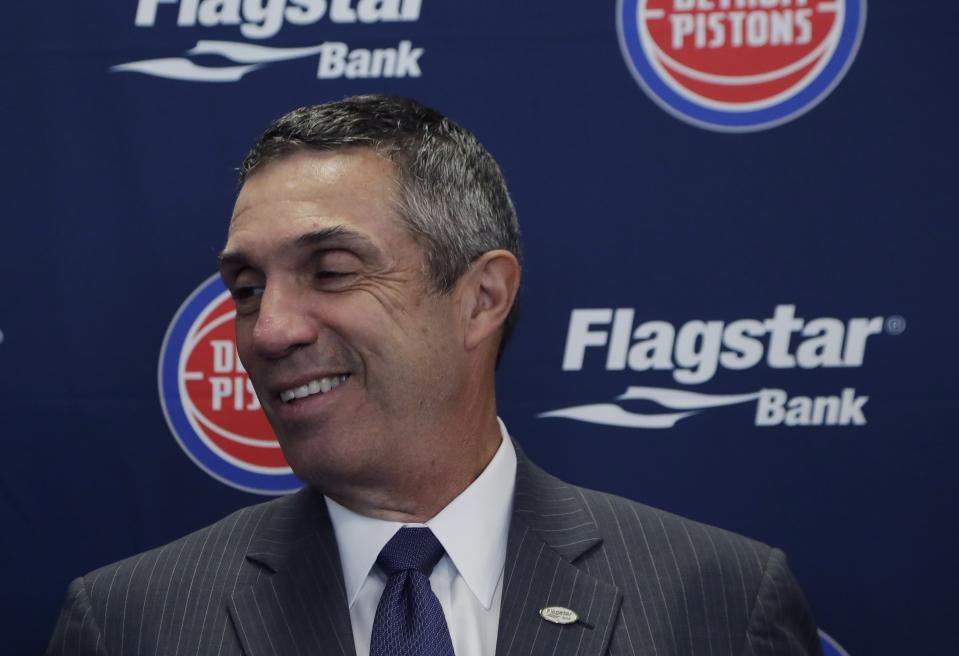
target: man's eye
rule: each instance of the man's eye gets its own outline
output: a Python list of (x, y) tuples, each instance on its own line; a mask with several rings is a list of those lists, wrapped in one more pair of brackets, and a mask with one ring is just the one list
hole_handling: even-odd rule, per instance
[(257, 298), (263, 294), (263, 287), (251, 286), (247, 286), (245, 287), (238, 287), (232, 290), (231, 293), (235, 301), (246, 301)]
[(317, 267), (314, 274), (315, 280), (319, 283), (339, 284), (347, 282), (357, 274), (355, 267), (343, 264), (333, 265), (328, 264), (325, 266)]
[(356, 255), (347, 250), (341, 249), (328, 249), (315, 254), (313, 265), (314, 277), (320, 283), (328, 283), (333, 284), (343, 282), (355, 275), (358, 270), (359, 263)]

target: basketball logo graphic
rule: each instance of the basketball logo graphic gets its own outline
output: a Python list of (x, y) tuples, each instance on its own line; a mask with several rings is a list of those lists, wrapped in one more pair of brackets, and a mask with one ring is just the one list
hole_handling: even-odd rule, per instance
[(248, 376), (236, 354), (234, 327), (235, 309), (233, 301), (218, 275), (213, 275), (199, 286), (180, 307), (169, 326), (161, 349), (158, 374), (161, 405), (167, 422), (175, 438), (190, 458), (208, 474), (227, 485), (253, 493), (272, 495), (290, 493), (303, 485), (292, 473), (282, 454), (275, 436), (263, 413)]
[(669, 113), (695, 126), (720, 131), (755, 131), (770, 128), (795, 119), (823, 100), (840, 81), (855, 57), (863, 33), (866, 10), (866, 0), (618, 0), (617, 23), (621, 49), (633, 73), (648, 96)]

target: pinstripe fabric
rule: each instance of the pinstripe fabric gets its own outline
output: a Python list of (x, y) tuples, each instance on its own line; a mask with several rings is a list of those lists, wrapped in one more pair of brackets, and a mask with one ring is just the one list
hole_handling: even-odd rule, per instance
[[(568, 485), (534, 467), (517, 448), (518, 464), (513, 516), (509, 536), (496, 656), (554, 655), (715, 656), (802, 656), (821, 653), (812, 617), (780, 551), (742, 537), (616, 497)], [(95, 571), (71, 583), (47, 654), (255, 656), (354, 655), (351, 626), (335, 539), (321, 496), (307, 489), (291, 496), (244, 509), (207, 528), (165, 546)], [(570, 625), (550, 624), (539, 617), (538, 610), (549, 605), (572, 608), (582, 620)]]
[(307, 489), (294, 495), (241, 510), (209, 527), (167, 545), (101, 569), (73, 581), (46, 654), (130, 654), (140, 656), (179, 655), (226, 656), (236, 655), (355, 654), (336, 544), (321, 496)]
[[(816, 628), (801, 591), (789, 571), (782, 552), (743, 537), (617, 497), (568, 485), (536, 468), (518, 451), (517, 489), (507, 555), (507, 568), (496, 656), (588, 654), (699, 656), (800, 656), (821, 654)], [(550, 605), (564, 606), (577, 612), (585, 621), (570, 625), (554, 625), (540, 619), (538, 609)]]

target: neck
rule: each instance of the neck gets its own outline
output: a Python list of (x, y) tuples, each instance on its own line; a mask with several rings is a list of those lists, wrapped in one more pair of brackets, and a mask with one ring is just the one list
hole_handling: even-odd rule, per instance
[(321, 485), (319, 489), (338, 503), (359, 514), (383, 520), (407, 523), (424, 523), (435, 516), (470, 485), (484, 471), (501, 444), (502, 436), (494, 410), (485, 421), (472, 425), (460, 425), (444, 435), (436, 435), (434, 439), (420, 439), (413, 441), (419, 448), (412, 448), (404, 460), (414, 464), (403, 467), (390, 467), (390, 474), (382, 479), (358, 483), (355, 478), (342, 485)]

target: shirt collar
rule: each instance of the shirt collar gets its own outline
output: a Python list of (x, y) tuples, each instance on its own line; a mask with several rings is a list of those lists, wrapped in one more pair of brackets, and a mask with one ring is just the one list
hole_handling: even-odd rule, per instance
[[(481, 475), (426, 524), (443, 546), (452, 563), (471, 591), (485, 608), (491, 607), (496, 585), (504, 567), (516, 469), (516, 454), (504, 424), (498, 420), (502, 437), (501, 445)], [(355, 513), (325, 496), (339, 551), (348, 601), (351, 607), (383, 547), (402, 526), (412, 525), (371, 518)]]

